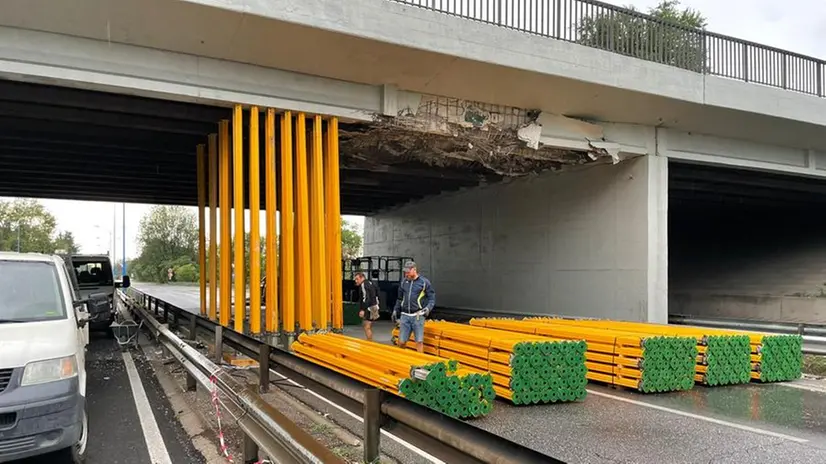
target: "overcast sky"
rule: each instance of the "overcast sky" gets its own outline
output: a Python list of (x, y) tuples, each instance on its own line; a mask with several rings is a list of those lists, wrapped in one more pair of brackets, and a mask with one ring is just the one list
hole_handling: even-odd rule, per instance
[[(821, 0), (682, 0), (681, 5), (701, 11), (708, 20), (708, 30), (742, 39), (796, 52), (802, 54), (826, 59), (826, 4)], [(632, 5), (643, 11), (661, 2), (659, 0), (602, 0), (608, 3), (623, 6)]]
[[(785, 1), (767, 0), (682, 0), (682, 5), (699, 10), (708, 18), (708, 29), (715, 32), (826, 59), (826, 16), (823, 0), (789, 0)], [(56, 216), (59, 229), (71, 231), (75, 236), (83, 252), (111, 252), (114, 213), (116, 224), (117, 257), (122, 256), (122, 206), (109, 203), (78, 202), (55, 200), (43, 200), (46, 207)], [(136, 239), (140, 218), (150, 209), (149, 205), (127, 204), (126, 209), (126, 228), (127, 256), (136, 257)], [(657, 4), (660, 0), (603, 0), (609, 3), (623, 6), (631, 4), (644, 11)], [(363, 218), (357, 217), (347, 217), (363, 225)]]

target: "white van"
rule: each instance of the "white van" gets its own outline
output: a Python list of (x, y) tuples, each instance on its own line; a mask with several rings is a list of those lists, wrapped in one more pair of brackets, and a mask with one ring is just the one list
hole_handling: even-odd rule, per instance
[(67, 268), (61, 258), (54, 256), (0, 252), (0, 463), (53, 452), (63, 453), (73, 463), (82, 463), (86, 453), (87, 436), (85, 349), (88, 342), (88, 311), (71, 286)]

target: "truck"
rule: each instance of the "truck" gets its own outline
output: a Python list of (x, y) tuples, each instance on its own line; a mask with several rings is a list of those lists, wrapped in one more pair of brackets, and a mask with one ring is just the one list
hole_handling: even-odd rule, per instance
[(96, 331), (105, 331), (112, 335), (110, 326), (115, 320), (115, 296), (116, 288), (130, 286), (130, 276), (123, 276), (123, 280), (119, 282), (115, 280), (111, 263), (108, 255), (71, 254), (61, 256), (70, 270), (72, 283), (79, 293), (79, 298), (90, 302), (89, 307), (89, 330)]

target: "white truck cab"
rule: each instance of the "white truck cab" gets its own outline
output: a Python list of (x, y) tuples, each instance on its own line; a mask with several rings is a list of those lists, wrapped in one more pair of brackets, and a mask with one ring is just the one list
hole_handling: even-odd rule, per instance
[(0, 252), (0, 464), (56, 451), (64, 454), (75, 463), (83, 462), (86, 452), (87, 436), (85, 348), (88, 342), (88, 315), (85, 302), (80, 299), (72, 287), (67, 268), (60, 257), (43, 255)]

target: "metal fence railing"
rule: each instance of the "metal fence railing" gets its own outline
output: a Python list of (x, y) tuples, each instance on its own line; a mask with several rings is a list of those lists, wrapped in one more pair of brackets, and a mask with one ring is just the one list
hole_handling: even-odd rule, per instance
[(803, 55), (694, 28), (686, 27), (639, 12), (593, 0), (389, 0), (529, 33), (576, 43), (632, 57), (698, 72), (819, 96), (826, 97), (826, 61)]

